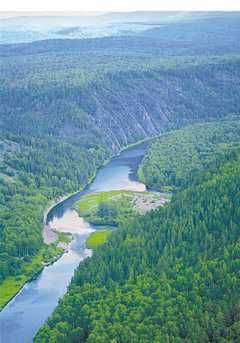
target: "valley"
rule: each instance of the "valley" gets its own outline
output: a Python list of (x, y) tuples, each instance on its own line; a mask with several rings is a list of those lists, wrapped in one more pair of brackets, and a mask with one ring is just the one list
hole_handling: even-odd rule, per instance
[(135, 12), (126, 14), (112, 13), (95, 17), (55, 17), (19, 17), (0, 19), (0, 44), (0, 68), (0, 341), (4, 343), (72, 343), (81, 342), (94, 343), (239, 342), (239, 244), (240, 64), (240, 14), (232, 12), (165, 12)]
[[(71, 208), (79, 198), (86, 196), (91, 196), (91, 192), (95, 191), (108, 190), (108, 194), (114, 188), (119, 193), (123, 189), (134, 189), (135, 191), (142, 190), (144, 185), (137, 181), (135, 177), (138, 166), (147, 148), (147, 143), (142, 143), (123, 151), (121, 154), (110, 161), (105, 167), (101, 168), (92, 183), (89, 184), (84, 191), (75, 194), (64, 200), (51, 208), (46, 217), (47, 223), (57, 234), (70, 233), (74, 240), (69, 244), (63, 255), (55, 262), (51, 265), (44, 268), (36, 279), (26, 284), (23, 288), (0, 313), (1, 333), (1, 338), (9, 342), (18, 343), (22, 342), (22, 337), (24, 337), (26, 343), (31, 342), (36, 332), (51, 313), (56, 305), (59, 298), (65, 293), (74, 271), (79, 262), (91, 255), (91, 251), (85, 245), (85, 241), (90, 239), (90, 247), (92, 244), (89, 235), (94, 232), (102, 233), (97, 226), (92, 225), (77, 215), (76, 211)], [(33, 325), (27, 325), (31, 318), (35, 318)], [(58, 280), (58, 286), (53, 280)], [(29, 307), (29, 303), (35, 304)], [(18, 325), (14, 324), (17, 319)], [(42, 310), (38, 311), (40, 305)], [(100, 197), (102, 193), (97, 193)], [(20, 307), (23, 311), (19, 312)]]
[[(187, 174), (185, 182), (172, 198), (170, 203), (145, 215), (138, 215), (122, 223), (118, 230), (114, 230), (103, 247), (96, 248), (91, 258), (84, 261), (75, 273), (68, 292), (61, 300), (57, 308), (35, 338), (34, 342), (48, 342), (49, 339), (71, 341), (78, 339), (89, 342), (110, 342), (116, 337), (125, 342), (151, 341), (163, 342), (169, 339), (180, 341), (186, 338), (194, 342), (203, 337), (203, 342), (208, 342), (210, 336), (217, 340), (236, 341), (239, 334), (238, 328), (239, 308), (238, 303), (239, 281), (239, 189), (238, 185), (239, 171), (239, 146), (234, 149), (225, 149), (221, 154), (209, 156), (203, 171), (198, 169), (190, 179)], [(149, 163), (161, 163), (161, 156), (155, 155), (157, 140), (151, 146), (149, 151), (143, 161), (142, 166), (146, 165), (146, 157)], [(189, 127), (181, 131), (167, 133), (171, 138), (185, 134), (185, 145), (187, 143)], [(199, 135), (199, 124), (190, 128), (194, 136)], [(210, 123), (203, 124), (205, 134)], [(151, 177), (151, 168), (144, 176)], [(168, 145), (168, 157), (173, 146)], [(178, 154), (174, 157), (180, 161), (182, 157)], [(209, 138), (206, 143), (209, 149), (211, 143)], [(228, 321), (229, 315), (234, 313), (232, 320)], [(232, 135), (233, 142), (238, 137)], [(206, 316), (206, 312), (211, 313), (211, 317)], [(199, 162), (195, 160), (196, 167)]]

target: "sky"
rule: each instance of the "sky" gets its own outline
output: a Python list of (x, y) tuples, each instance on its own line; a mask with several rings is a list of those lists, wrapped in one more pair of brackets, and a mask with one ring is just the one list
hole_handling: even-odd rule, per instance
[[(79, 11), (87, 12), (91, 11), (98, 12), (133, 11), (142, 11), (147, 10), (151, 11), (164, 10), (208, 10), (240, 10), (240, 0), (42, 0), (38, 1), (30, 0), (8, 0), (6, 1), (1, 1), (0, 6), (0, 11), (11, 12), (19, 11), (24, 12), (28, 11), (32, 12), (41, 11), (47, 12), (56, 11)], [(9, 13), (5, 13), (5, 15), (9, 15)], [(0, 14), (4, 16), (4, 13)]]

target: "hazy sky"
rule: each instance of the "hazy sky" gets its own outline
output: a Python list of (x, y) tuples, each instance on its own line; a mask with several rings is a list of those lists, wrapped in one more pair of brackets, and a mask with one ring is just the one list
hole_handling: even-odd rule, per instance
[(116, 11), (125, 11), (148, 10), (240, 10), (240, 0), (42, 0), (38, 1), (30, 0), (9, 0), (5, 1), (1, 1), (0, 7), (0, 11), (99, 11), (103, 12)]

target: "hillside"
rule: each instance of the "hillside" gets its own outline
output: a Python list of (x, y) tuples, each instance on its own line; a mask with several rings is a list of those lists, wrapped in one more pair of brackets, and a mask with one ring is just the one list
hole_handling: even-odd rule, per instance
[(240, 122), (238, 117), (222, 120), (195, 124), (163, 134), (153, 142), (148, 152), (141, 163), (138, 173), (140, 178), (148, 187), (160, 190), (174, 191), (185, 186), (189, 183), (196, 173), (207, 168), (210, 161), (215, 158), (224, 154), (229, 150), (233, 150), (239, 147), (240, 139)]
[[(63, 195), (71, 193), (83, 188), (94, 175), (97, 169), (112, 155), (118, 153), (121, 148), (142, 139), (155, 136), (167, 129), (178, 128), (190, 123), (212, 119), (216, 120), (240, 113), (239, 89), (240, 81), (239, 35), (238, 15), (228, 14), (211, 19), (202, 17), (198, 23), (200, 28), (192, 35), (193, 22), (189, 20), (184, 23), (181, 37), (178, 36), (179, 24), (168, 23), (168, 28), (149, 29), (143, 34), (80, 40), (72, 39), (52, 39), (25, 44), (0, 45), (0, 142), (1, 146), (0, 161), (0, 287), (6, 288), (4, 282), (13, 277), (13, 294), (21, 287), (18, 278), (27, 273), (25, 280), (33, 276), (33, 271), (25, 273), (45, 247), (42, 238), (42, 224), (44, 212), (51, 202)], [(0, 299), (0, 308), (7, 301)], [(40, 259), (39, 268), (44, 260)], [(165, 35), (167, 29), (170, 35)]]
[[(70, 62), (53, 56), (46, 65), (44, 56), (35, 55), (33, 67), (28, 59), (17, 58), (14, 65), (8, 67), (5, 59), (2, 82), (0, 89), (1, 106), (0, 113), (0, 130), (3, 144), (13, 146), (9, 151), (3, 151), (1, 170), (3, 176), (1, 180), (2, 198), (2, 243), (0, 258), (2, 265), (0, 279), (4, 279), (7, 275), (18, 274), (26, 254), (30, 257), (36, 254), (42, 244), (41, 231), (43, 211), (51, 200), (63, 194), (73, 192), (83, 187), (105, 159), (122, 147), (146, 137), (155, 135), (167, 128), (178, 127), (185, 123), (212, 118), (222, 118), (230, 113), (239, 114), (239, 96), (235, 90), (240, 81), (239, 74), (240, 70), (238, 58), (228, 57), (203, 61), (178, 64), (173, 60), (171, 65), (163, 67), (163, 61), (151, 63), (145, 66), (139, 63), (132, 64), (127, 60), (121, 66), (122, 72), (117, 66), (120, 61), (110, 59), (104, 70), (100, 69), (103, 62), (101, 58), (90, 76), (92, 80), (85, 80), (81, 75), (81, 70), (85, 70), (81, 65), (81, 60), (75, 64), (76, 56)], [(33, 204), (31, 212), (32, 222), (29, 224), (29, 203)], [(72, 71), (67, 67), (66, 63), (71, 63)], [(31, 241), (35, 242), (29, 247)]]
[(193, 59), (188, 57), (176, 59), (137, 57), (95, 57), (88, 59), (88, 55), (76, 53), (65, 54), (63, 47), (63, 52), (56, 54), (48, 53), (25, 56), (3, 57), (0, 62), (3, 68), (2, 73), (0, 92), (1, 100), (0, 121), (0, 129), (17, 134), (41, 137), (49, 135), (72, 142), (75, 138), (83, 145), (90, 139), (94, 144), (105, 143), (116, 152), (122, 146), (150, 136), (155, 135), (166, 128), (179, 126), (192, 121), (223, 117), (227, 115), (239, 113), (239, 95), (236, 91), (240, 84), (240, 67), (239, 57), (228, 55), (219, 57), (199, 58)]
[(210, 163), (205, 171), (200, 172), (185, 189), (180, 190), (173, 198), (170, 204), (143, 217), (134, 219), (127, 225), (112, 234), (108, 242), (101, 248), (97, 249), (91, 258), (84, 261), (76, 272), (67, 294), (61, 301), (54, 313), (37, 335), (35, 342), (150, 342), (237, 342), (240, 334), (239, 327), (239, 213), (240, 154), (238, 150), (221, 155)]

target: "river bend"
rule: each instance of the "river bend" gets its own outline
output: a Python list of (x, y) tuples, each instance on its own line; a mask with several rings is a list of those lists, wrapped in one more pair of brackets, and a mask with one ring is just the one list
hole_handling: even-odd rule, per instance
[(26, 284), (22, 289), (7, 305), (0, 313), (0, 343), (31, 343), (36, 333), (53, 311), (57, 305), (58, 301), (65, 293), (73, 275), (74, 271), (81, 261), (93, 253), (85, 247), (85, 243), (86, 237), (96, 229), (78, 215), (71, 207), (85, 193), (123, 189), (141, 191), (145, 191), (145, 185), (137, 181), (137, 168), (147, 148), (147, 143), (142, 143), (120, 153), (120, 155), (114, 158), (105, 166), (99, 170), (93, 182), (82, 192), (77, 193), (53, 207), (49, 212), (47, 216), (47, 223), (58, 230), (72, 233), (74, 238), (69, 248), (68, 252), (63, 254), (62, 257), (50, 266), (46, 266), (36, 279)]

